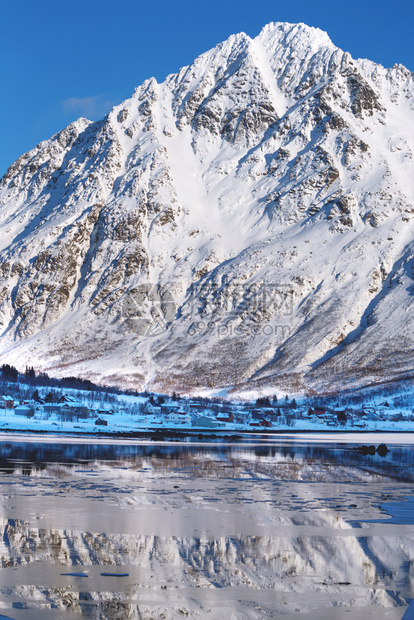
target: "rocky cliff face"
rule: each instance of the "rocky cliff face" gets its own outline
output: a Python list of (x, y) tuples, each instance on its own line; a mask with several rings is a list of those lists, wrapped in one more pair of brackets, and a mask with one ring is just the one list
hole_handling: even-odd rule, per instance
[(414, 208), (414, 82), (412, 73), (400, 65), (387, 69), (366, 60), (355, 60), (334, 46), (325, 33), (307, 26), (278, 23), (267, 25), (255, 40), (243, 34), (233, 36), (159, 84), (154, 79), (144, 82), (133, 95), (96, 124), (81, 118), (16, 161), (0, 182), (0, 359), (25, 366), (26, 362), (55, 374), (75, 374), (109, 382), (120, 382), (166, 390), (187, 391), (236, 385), (249, 389), (336, 389), (345, 383), (362, 384), (405, 376), (412, 371), (413, 322)]

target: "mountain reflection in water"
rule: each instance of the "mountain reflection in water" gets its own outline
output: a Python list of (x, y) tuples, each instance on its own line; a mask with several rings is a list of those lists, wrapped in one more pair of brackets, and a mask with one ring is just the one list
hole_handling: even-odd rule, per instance
[(414, 530), (407, 506), (414, 505), (412, 487), (414, 452), (410, 445), (392, 445), (387, 457), (360, 455), (347, 444), (320, 444), (261, 437), (230, 443), (109, 444), (35, 443), (8, 441), (0, 443), (1, 526), (1, 613), (12, 618), (148, 618), (204, 617), (211, 618), (324, 618), (401, 618), (408, 602), (414, 597)]

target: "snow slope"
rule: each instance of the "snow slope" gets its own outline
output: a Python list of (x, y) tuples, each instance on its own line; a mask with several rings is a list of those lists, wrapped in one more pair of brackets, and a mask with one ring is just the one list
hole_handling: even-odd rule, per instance
[(152, 78), (137, 88), (131, 98), (116, 107), (101, 121), (92, 123), (82, 118), (17, 160), (0, 182), (0, 361), (22, 365), (28, 363), (58, 375), (69, 374), (166, 391), (190, 391), (234, 386), (238, 389), (334, 390), (407, 376), (412, 372), (413, 319), (414, 105), (414, 75), (399, 64), (388, 70), (367, 60), (356, 60), (333, 45), (326, 33), (300, 24), (272, 23), (253, 39), (242, 33), (229, 38), (159, 84)]

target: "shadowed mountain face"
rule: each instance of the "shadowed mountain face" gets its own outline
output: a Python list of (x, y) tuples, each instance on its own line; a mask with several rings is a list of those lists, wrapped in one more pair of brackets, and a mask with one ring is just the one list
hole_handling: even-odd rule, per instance
[(304, 25), (270, 24), (253, 40), (244, 34), (234, 35), (158, 85), (153, 78), (137, 88), (133, 95), (96, 124), (81, 118), (16, 161), (0, 182), (0, 360), (18, 364), (30, 363), (49, 372), (172, 391), (238, 385), (238, 389), (305, 388), (335, 390), (345, 383), (359, 385), (406, 376), (412, 369), (413, 324), (414, 108), (414, 75), (399, 64), (388, 70), (367, 60), (355, 60), (334, 46), (326, 34)]

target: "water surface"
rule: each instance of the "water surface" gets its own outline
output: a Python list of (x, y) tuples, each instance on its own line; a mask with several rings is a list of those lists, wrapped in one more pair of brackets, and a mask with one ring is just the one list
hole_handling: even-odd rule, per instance
[(167, 442), (110, 442), (30, 440), (4, 438), (0, 443), (0, 525), (1, 529), (0, 616), (18, 619), (106, 618), (111, 619), (183, 618), (240, 619), (277, 618), (314, 620), (351, 618), (400, 619), (414, 594), (414, 454), (410, 436), (366, 437), (377, 445), (385, 439), (391, 451), (384, 457), (358, 454), (353, 448), (361, 438), (344, 437), (262, 436), (219, 440)]

